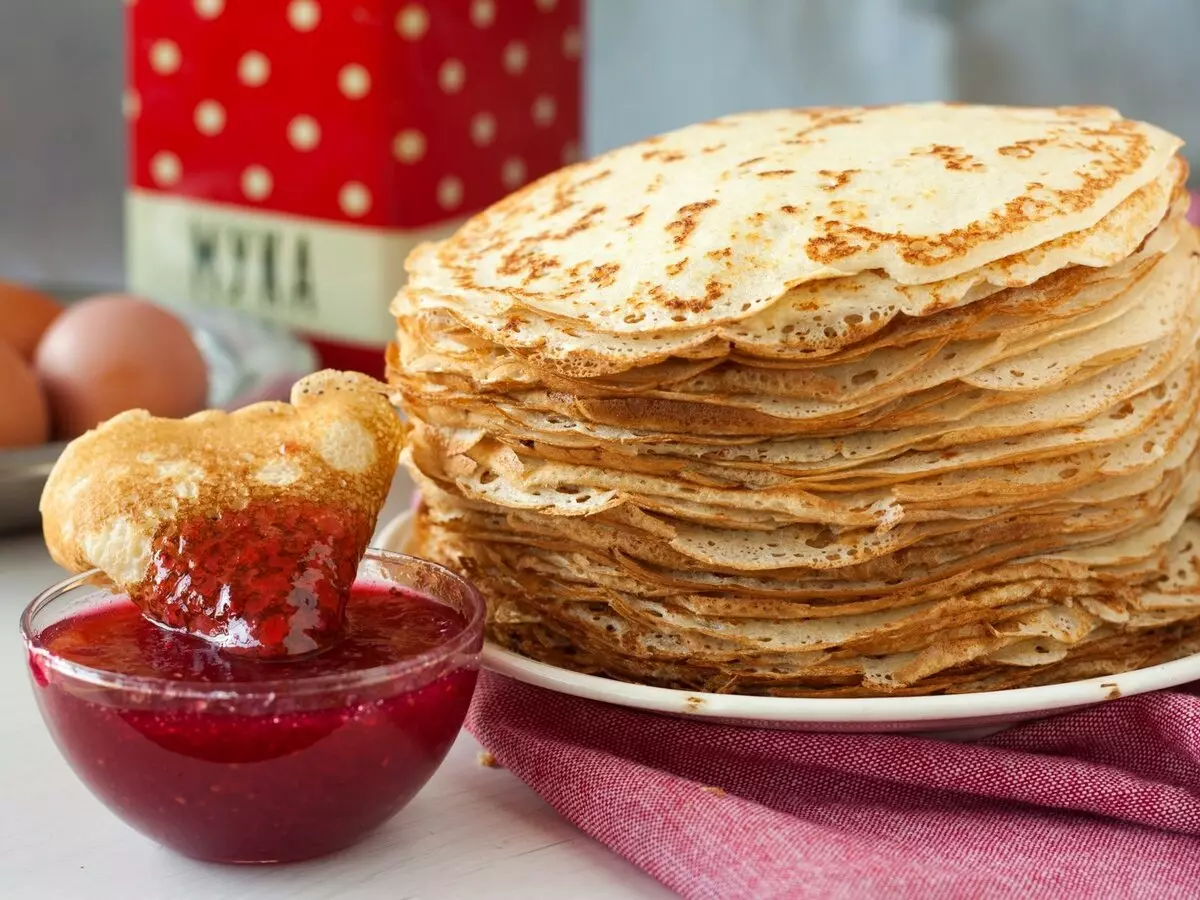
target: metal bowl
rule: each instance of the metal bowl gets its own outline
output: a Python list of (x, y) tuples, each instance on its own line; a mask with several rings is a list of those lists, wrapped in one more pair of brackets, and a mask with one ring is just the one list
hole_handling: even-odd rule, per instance
[[(317, 369), (317, 355), (307, 344), (277, 327), (231, 311), (172, 307), (171, 311), (187, 323), (209, 369), (208, 407), (231, 410), (262, 400), (287, 399), (293, 382)], [(34, 447), (0, 451), (0, 535), (33, 528), (40, 523), (38, 507), (41, 491), (54, 464), (66, 445), (61, 441)], [(80, 291), (55, 291), (61, 297), (81, 296)]]

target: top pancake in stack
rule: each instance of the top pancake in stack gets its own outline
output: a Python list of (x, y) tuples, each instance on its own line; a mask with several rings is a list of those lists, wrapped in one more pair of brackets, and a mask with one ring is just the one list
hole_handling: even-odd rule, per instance
[(493, 639), (538, 659), (623, 679), (697, 689), (806, 697), (972, 691), (1054, 682), (1126, 670), (1200, 649), (1200, 489), (1199, 240), (1186, 221), (1185, 168), (1176, 137), (1103, 108), (1032, 109), (921, 105), (883, 108), (784, 110), (728, 117), (670, 133), (549, 175), (473, 218), (448, 240), (418, 248), (409, 260), (410, 282), (393, 304), (399, 327), (389, 377), (414, 425), (403, 457), (424, 494), (416, 550), (468, 574), (491, 600)]

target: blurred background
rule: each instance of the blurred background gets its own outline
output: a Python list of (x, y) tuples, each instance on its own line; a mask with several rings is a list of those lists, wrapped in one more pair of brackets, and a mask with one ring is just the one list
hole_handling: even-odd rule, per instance
[[(938, 98), (1031, 104), (1105, 103), (1182, 134), (1193, 148), (1200, 147), (1200, 57), (1193, 45), (1200, 32), (1200, 3), (1187, 0), (593, 0), (587, 5), (584, 116), (586, 152), (595, 152), (686, 123), (739, 109), (787, 105), (880, 103)], [(0, 277), (35, 283), (113, 286), (123, 283), (122, 196), (125, 173), (125, 124), (121, 112), (123, 65), (123, 0), (0, 0)]]

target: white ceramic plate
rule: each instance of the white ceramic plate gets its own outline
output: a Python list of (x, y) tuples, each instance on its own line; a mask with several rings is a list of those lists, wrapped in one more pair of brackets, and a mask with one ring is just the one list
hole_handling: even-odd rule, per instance
[[(1170, 687), (1200, 679), (1200, 654), (1127, 673), (1062, 684), (993, 692), (922, 697), (813, 699), (744, 696), (691, 692), (632, 684), (584, 674), (541, 663), (491, 644), (484, 648), (484, 666), (520, 681), (569, 695), (659, 713), (751, 727), (828, 732), (926, 732), (952, 739), (970, 739), (992, 733), (1019, 722), (1042, 718), (1122, 697)], [(389, 523), (379, 534), (378, 546), (403, 552), (408, 539), (411, 514), (406, 512)]]

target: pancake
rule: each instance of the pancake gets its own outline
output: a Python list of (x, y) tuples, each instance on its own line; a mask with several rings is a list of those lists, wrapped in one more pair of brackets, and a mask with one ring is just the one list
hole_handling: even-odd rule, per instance
[(444, 242), (417, 247), (407, 263), (411, 279), (392, 304), (398, 327), (388, 358), (389, 381), (412, 426), (401, 458), (423, 493), (415, 549), (473, 578), (489, 599), (491, 639), (533, 658), (595, 674), (670, 687), (787, 696), (893, 696), (1003, 689), (1110, 673), (1195, 652), (1200, 641), (1200, 430), (1200, 240), (1187, 223), (1186, 169), (1175, 137), (1101, 107), (1030, 109), (923, 104), (869, 109), (781, 110), (727, 117), (651, 139), (551, 174), (475, 217)]

